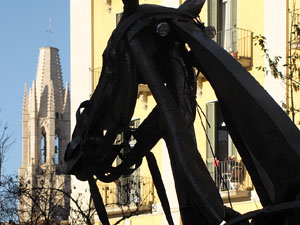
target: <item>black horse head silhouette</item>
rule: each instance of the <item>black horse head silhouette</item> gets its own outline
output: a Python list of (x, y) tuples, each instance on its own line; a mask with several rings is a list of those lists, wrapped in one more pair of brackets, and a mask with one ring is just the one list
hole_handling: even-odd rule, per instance
[[(78, 179), (89, 180), (91, 190), (98, 213), (103, 224), (109, 224), (103, 203), (94, 181), (94, 176), (104, 182), (112, 182), (122, 175), (132, 173), (141, 163), (144, 155), (147, 159), (150, 170), (169, 224), (173, 224), (167, 197), (156, 161), (150, 149), (162, 138), (166, 141), (178, 198), (182, 220), (184, 225), (199, 224), (224, 224), (226, 220), (230, 224), (249, 224), (245, 220), (252, 216), (263, 215), (252, 220), (256, 225), (269, 224), (294, 224), (299, 218), (299, 214), (273, 214), (279, 211), (299, 207), (300, 173), (300, 138), (299, 131), (282, 110), (252, 76), (229, 54), (208, 37), (205, 26), (197, 19), (205, 0), (188, 0), (177, 9), (153, 5), (139, 5), (138, 0), (123, 0), (125, 13), (113, 33), (103, 54), (103, 67), (99, 83), (91, 99), (82, 103), (77, 112), (77, 124), (65, 155), (68, 173), (76, 175)], [(209, 173), (198, 151), (193, 125), (197, 104), (195, 99), (197, 86), (194, 68), (201, 72), (210, 83), (216, 94), (225, 121), (230, 134), (254, 183), (263, 207), (290, 202), (294, 205), (276, 207), (254, 214), (243, 216), (225, 207), (214, 182)], [(147, 84), (157, 104), (153, 110), (137, 129), (130, 128), (129, 124), (134, 111), (139, 84)], [(124, 141), (120, 144), (115, 144), (116, 136), (123, 133)], [(129, 137), (134, 137), (137, 142), (134, 146), (129, 146)], [(117, 166), (112, 165), (117, 156), (123, 161)]]

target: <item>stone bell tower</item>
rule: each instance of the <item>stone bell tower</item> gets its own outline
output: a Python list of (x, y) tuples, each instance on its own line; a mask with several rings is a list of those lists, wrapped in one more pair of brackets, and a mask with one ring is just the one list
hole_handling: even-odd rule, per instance
[[(29, 90), (29, 95), (27, 91), (27, 87), (26, 83), (23, 103), (22, 124), (23, 131), (22, 136), (22, 150), (23, 156), (22, 161), (22, 165), (19, 169), (19, 178), (29, 181), (32, 186), (40, 184), (43, 179), (43, 185), (64, 188), (67, 192), (70, 185), (69, 177), (63, 174), (64, 167), (65, 167), (63, 159), (64, 153), (66, 146), (70, 139), (70, 96), (68, 82), (64, 89), (58, 48), (48, 47), (42, 47), (40, 50), (36, 78)], [(67, 202), (62, 201), (62, 208), (68, 208)], [(25, 211), (26, 206), (21, 203), (18, 205)], [(32, 215), (22, 215), (25, 221)], [(65, 215), (59, 215), (62, 220)]]

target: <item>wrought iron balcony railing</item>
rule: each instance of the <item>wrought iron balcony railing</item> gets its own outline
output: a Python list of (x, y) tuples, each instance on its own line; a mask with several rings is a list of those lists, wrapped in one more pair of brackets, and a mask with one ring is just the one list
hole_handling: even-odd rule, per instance
[[(222, 194), (222, 192), (233, 191), (244, 191), (248, 192), (248, 191), (253, 189), (253, 185), (252, 184), (251, 179), (244, 165), (241, 161), (232, 160), (228, 160), (215, 162), (215, 167), (214, 171), (211, 175), (212, 177), (215, 181), (217, 187)], [(225, 197), (227, 197), (227, 194), (224, 194)], [(235, 195), (237, 195), (240, 193), (235, 193)], [(234, 196), (234, 197), (238, 197), (239, 196)]]
[(99, 186), (99, 190), (102, 196), (104, 203), (107, 208), (119, 207), (133, 205), (139, 207), (148, 205), (152, 205), (154, 202), (154, 185), (151, 178), (143, 177), (137, 175), (133, 176), (133, 175), (125, 178), (121, 178), (117, 180), (113, 183), (106, 184), (102, 183)]
[(227, 51), (242, 64), (245, 68), (249, 68), (252, 67), (253, 51), (253, 34), (254, 33), (249, 30), (238, 28), (233, 28), (226, 30), (217, 32), (216, 40), (218, 44), (222, 47)]
[(223, 161), (219, 162), (219, 166), (218, 170), (216, 174), (216, 179), (215, 181), (217, 186), (220, 191), (224, 191), (238, 189), (243, 185), (243, 182), (245, 178), (245, 168), (243, 164), (234, 160), (226, 160), (228, 161)]

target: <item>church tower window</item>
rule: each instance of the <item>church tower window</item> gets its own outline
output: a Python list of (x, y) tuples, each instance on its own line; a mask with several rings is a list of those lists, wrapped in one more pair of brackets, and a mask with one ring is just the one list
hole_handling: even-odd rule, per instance
[(41, 162), (42, 164), (46, 163), (47, 159), (47, 146), (46, 133), (44, 130), (41, 135), (41, 150), (40, 148), (41, 152)]
[(59, 158), (60, 146), (60, 141), (59, 136), (57, 133), (55, 136), (55, 153), (54, 158), (54, 162), (57, 166), (59, 164), (59, 160), (60, 156)]

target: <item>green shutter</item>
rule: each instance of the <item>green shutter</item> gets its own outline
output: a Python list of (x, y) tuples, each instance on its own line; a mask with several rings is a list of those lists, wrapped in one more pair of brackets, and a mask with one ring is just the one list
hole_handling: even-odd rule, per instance
[(237, 149), (233, 142), (232, 143), (232, 154), (233, 156), (237, 156), (238, 152), (237, 154)]
[(217, 15), (218, 9), (217, 11), (218, 5), (218, 1), (216, 0), (208, 0), (208, 25), (214, 26), (217, 30)]
[(206, 104), (206, 109), (207, 125), (206, 127), (208, 139), (206, 143), (206, 156), (207, 154), (206, 161), (208, 170), (210, 173), (213, 179), (215, 178), (214, 173), (214, 161), (213, 153), (216, 153), (215, 152), (215, 140), (216, 134), (215, 136), (216, 128), (215, 130), (216, 124), (215, 116), (216, 114), (216, 102), (211, 102)]
[(230, 3), (231, 9), (230, 8), (231, 15), (231, 19), (230, 23), (232, 28), (237, 27), (237, 0), (231, 0), (231, 5)]
[(238, 152), (237, 154), (237, 149), (234, 143), (233, 142), (232, 138), (231, 138), (229, 134), (230, 142), (230, 146), (231, 144), (230, 149), (230, 150), (229, 154), (233, 156), (237, 156)]
[(232, 51), (237, 51), (238, 45), (238, 37), (237, 20), (237, 0), (231, 0), (231, 5), (230, 3), (231, 8), (230, 10), (231, 14), (230, 19), (231, 17), (230, 25), (231, 23), (232, 32), (231, 36), (232, 35), (231, 39), (232, 41), (231, 45), (232, 47)]

